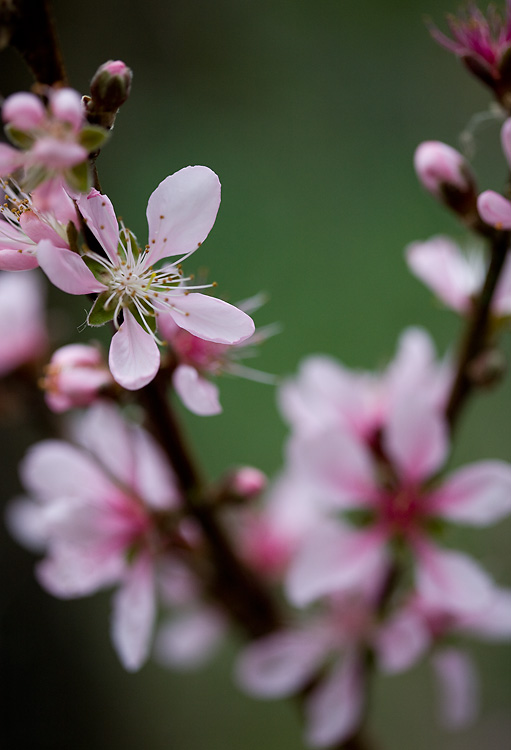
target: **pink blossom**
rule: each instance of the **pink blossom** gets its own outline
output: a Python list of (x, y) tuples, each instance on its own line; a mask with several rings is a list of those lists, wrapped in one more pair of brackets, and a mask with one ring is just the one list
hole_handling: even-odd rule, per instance
[[(199, 338), (221, 345), (239, 343), (253, 334), (254, 324), (248, 315), (222, 300), (193, 292), (204, 287), (187, 285), (179, 262), (158, 263), (172, 256), (188, 257), (201, 245), (213, 225), (220, 202), (220, 184), (215, 174), (206, 167), (187, 167), (165, 179), (151, 195), (147, 209), (150, 242), (142, 251), (133, 236), (124, 226), (121, 233), (109, 198), (93, 190), (78, 200), (78, 206), (89, 228), (105, 251), (105, 256), (89, 251), (82, 257), (75, 253), (64, 252), (48, 243), (41, 243), (38, 250), (40, 265), (53, 283), (64, 291), (73, 294), (101, 293), (88, 316), (89, 325), (100, 325), (112, 319), (117, 329), (110, 346), (109, 365), (115, 381), (129, 390), (139, 389), (153, 379), (160, 365), (159, 340), (155, 334), (156, 320), (168, 316), (179, 326)], [(122, 312), (123, 322), (118, 323)]]
[[(313, 747), (325, 747), (345, 741), (358, 729), (365, 703), (364, 651), (374, 642), (379, 626), (375, 611), (375, 583), (381, 582), (381, 575), (357, 592), (348, 591), (325, 602), (326, 608), (322, 613), (313, 615), (301, 625), (278, 632), (251, 644), (243, 650), (236, 666), (237, 682), (251, 694), (265, 698), (276, 698), (296, 694), (321, 673), (323, 678), (308, 693), (304, 703), (307, 744)], [(328, 664), (327, 670), (323, 674), (323, 668)]]
[[(209, 379), (225, 373), (235, 375), (262, 382), (273, 383), (274, 377), (241, 364), (240, 360), (254, 355), (256, 346), (277, 332), (277, 327), (272, 325), (260, 328), (251, 336), (240, 343), (231, 345), (209, 341), (198, 337), (181, 327), (169, 316), (159, 316), (158, 321), (159, 332), (170, 348), (176, 363), (172, 376), (173, 385), (182, 402), (190, 411), (201, 416), (210, 416), (220, 413), (222, 409), (219, 399), (218, 387)], [(240, 310), (250, 313), (258, 309), (264, 301), (262, 294), (256, 296), (237, 305)]]
[(4, 375), (14, 370), (25, 363), (35, 361), (44, 354), (48, 345), (48, 336), (45, 323), (44, 304), (44, 296), (41, 279), (32, 274), (24, 273), (11, 274), (0, 273), (0, 375)]
[(469, 69), (486, 84), (501, 94), (507, 84), (505, 62), (507, 55), (511, 46), (511, 3), (506, 0), (506, 13), (504, 17), (500, 16), (494, 6), (489, 7), (487, 17), (480, 11), (474, 3), (467, 4), (466, 12), (458, 17), (448, 16), (448, 22), (452, 39), (443, 34), (435, 27), (431, 27), (431, 34), (437, 42), (463, 60)]
[[(406, 250), (406, 258), (411, 271), (431, 289), (444, 304), (463, 315), (469, 314), (473, 306), (473, 302), (482, 289), (486, 274), (485, 262), (481, 251), (464, 253), (457, 244), (445, 237), (439, 236), (424, 242), (413, 242)], [(504, 316), (511, 314), (511, 262), (507, 261), (498, 283), (492, 303), (493, 315)]]
[(0, 182), (5, 196), (4, 202), (0, 207), (0, 269), (12, 271), (27, 270), (38, 267), (37, 252), (40, 242), (44, 240), (56, 247), (68, 250), (67, 226), (69, 222), (77, 223), (76, 212), (72, 200), (61, 187), (58, 194), (58, 213), (38, 209), (33, 203), (29, 195), (25, 194), (14, 182), (8, 183)]
[[(443, 416), (418, 392), (409, 392), (395, 404), (384, 425), (377, 450), (356, 440), (348, 433), (332, 428), (310, 440), (298, 441), (294, 446), (294, 460), (311, 484), (315, 484), (318, 503), (323, 505), (325, 520), (314, 528), (298, 551), (287, 576), (287, 592), (294, 604), (303, 605), (329, 593), (355, 586), (367, 576), (375, 575), (389, 561), (388, 543), (396, 539), (406, 543), (415, 560), (415, 584), (420, 595), (432, 606), (463, 613), (480, 609), (488, 599), (492, 584), (486, 573), (469, 557), (458, 552), (440, 549), (430, 538), (431, 521), (438, 518), (475, 526), (488, 525), (511, 513), (511, 466), (501, 461), (484, 461), (458, 469), (437, 486), (430, 486), (431, 480), (443, 465), (448, 453), (447, 429)], [(364, 520), (361, 528), (351, 529), (327, 517), (332, 511), (358, 512)]]
[(2, 110), (7, 135), (21, 151), (4, 145), (0, 154), (0, 174), (5, 177), (18, 169), (23, 168), (22, 186), (27, 192), (31, 192), (35, 204), (42, 210), (54, 210), (58, 204), (59, 194), (64, 186), (82, 192), (88, 189), (89, 177), (88, 156), (102, 145), (107, 135), (105, 130), (86, 122), (81, 96), (74, 90), (67, 88), (48, 88), (46, 94), (48, 104), (44, 105), (41, 99), (34, 94), (21, 92), (12, 95), (5, 100)]
[(10, 508), (9, 518), (11, 529), (22, 542), (45, 549), (46, 557), (37, 566), (38, 581), (51, 593), (62, 598), (81, 597), (104, 587), (117, 586), (113, 602), (112, 639), (121, 660), (128, 670), (137, 670), (147, 657), (156, 609), (156, 571), (162, 552), (159, 546), (156, 519), (158, 513), (174, 511), (180, 503), (175, 478), (160, 449), (142, 428), (127, 423), (113, 407), (98, 402), (74, 426), (76, 445), (58, 440), (49, 440), (36, 444), (29, 452), (21, 466), (22, 482), (33, 498), (18, 501)]
[(54, 353), (49, 364), (46, 368), (42, 384), (48, 406), (55, 412), (63, 412), (72, 408), (88, 406), (98, 399), (102, 389), (113, 383), (113, 379), (98, 347), (78, 344), (72, 344), (60, 348)]

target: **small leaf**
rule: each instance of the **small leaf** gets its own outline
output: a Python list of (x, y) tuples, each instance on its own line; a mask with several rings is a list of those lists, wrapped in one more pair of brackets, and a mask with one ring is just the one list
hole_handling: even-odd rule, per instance
[(97, 298), (89, 313), (87, 320), (88, 325), (97, 327), (105, 324), (113, 319), (115, 311), (115, 304), (111, 303), (108, 307), (105, 307), (107, 301), (110, 296), (110, 292), (106, 291), (101, 293)]
[(5, 132), (11, 142), (16, 146), (25, 150), (30, 149), (36, 140), (31, 136), (25, 132), (18, 129), (9, 124), (4, 126)]
[(108, 138), (108, 131), (101, 127), (96, 125), (88, 125), (81, 130), (79, 137), (79, 143), (90, 153), (96, 151), (101, 148)]
[(104, 266), (97, 260), (86, 255), (83, 255), (82, 258), (85, 263), (94, 275), (99, 281), (104, 282), (108, 278), (108, 274), (106, 271)]
[(88, 192), (90, 185), (90, 176), (88, 162), (85, 161), (65, 171), (65, 177), (68, 184), (78, 191), (83, 193)]

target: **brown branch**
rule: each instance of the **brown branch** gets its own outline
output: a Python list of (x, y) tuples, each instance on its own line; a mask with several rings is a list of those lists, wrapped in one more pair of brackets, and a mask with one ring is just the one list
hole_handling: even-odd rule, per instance
[(207, 500), (205, 487), (199, 471), (185, 442), (166, 394), (168, 375), (161, 371), (156, 379), (140, 391), (140, 397), (148, 415), (152, 429), (166, 453), (175, 471), (182, 490), (186, 510), (198, 522), (208, 546), (211, 561), (210, 582), (211, 592), (242, 630), (252, 638), (260, 637), (276, 630), (281, 626), (281, 617), (275, 602), (266, 588), (253, 572), (245, 566), (236, 554), (223, 528), (217, 519), (216, 510)]
[(483, 288), (475, 302), (473, 312), (468, 321), (465, 333), (461, 343), (456, 373), (446, 408), (446, 416), (452, 431), (463, 407), (475, 384), (470, 376), (470, 366), (477, 356), (483, 352), (489, 338), (491, 318), (491, 304), (504, 264), (509, 246), (510, 238), (510, 232), (497, 232), (492, 241), (492, 249), (490, 263)]

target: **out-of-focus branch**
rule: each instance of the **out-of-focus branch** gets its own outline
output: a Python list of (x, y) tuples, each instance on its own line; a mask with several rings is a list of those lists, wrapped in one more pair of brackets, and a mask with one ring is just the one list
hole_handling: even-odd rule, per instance
[(67, 84), (67, 77), (51, 11), (49, 0), (0, 0), (0, 48), (10, 45), (18, 50), (31, 70), (37, 83), (46, 85)]
[(156, 379), (140, 391), (140, 397), (148, 415), (152, 429), (170, 460), (180, 483), (186, 509), (199, 525), (209, 548), (211, 564), (209, 587), (211, 592), (245, 633), (253, 638), (260, 637), (278, 629), (281, 624), (281, 617), (276, 603), (268, 590), (259, 580), (255, 574), (244, 565), (235, 552), (217, 517), (215, 507), (206, 501), (206, 489), (199, 471), (185, 442), (166, 393), (168, 378), (167, 372), (160, 372)]
[(446, 416), (452, 430), (454, 428), (462, 408), (475, 383), (470, 375), (470, 366), (474, 361), (484, 350), (490, 333), (491, 313), (491, 303), (503, 268), (510, 242), (510, 233), (506, 231), (499, 231), (494, 237), (492, 242), (490, 263), (483, 288), (475, 302), (473, 312), (468, 321), (464, 336), (461, 342), (456, 372), (451, 391), (446, 408)]

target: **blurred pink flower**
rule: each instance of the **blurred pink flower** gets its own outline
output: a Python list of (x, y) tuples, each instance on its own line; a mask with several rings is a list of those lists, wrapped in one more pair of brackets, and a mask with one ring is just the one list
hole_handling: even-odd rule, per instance
[(453, 15), (448, 16), (448, 24), (453, 38), (446, 36), (432, 25), (430, 29), (432, 35), (437, 42), (463, 60), (470, 70), (486, 84), (500, 93), (507, 82), (505, 78), (505, 67), (507, 55), (511, 47), (511, 1), (506, 0), (506, 12), (504, 16), (500, 15), (494, 6), (490, 5), (486, 16), (480, 11), (474, 2), (467, 2), (465, 13), (457, 17)]
[(48, 88), (46, 94), (48, 105), (43, 104), (42, 99), (32, 93), (20, 92), (13, 94), (6, 99), (2, 108), (2, 116), (6, 126), (6, 133), (19, 150), (4, 144), (0, 144), (0, 175), (4, 177), (18, 170), (23, 169), (22, 185), (24, 190), (31, 193), (36, 206), (42, 210), (51, 211), (57, 209), (63, 186), (79, 191), (86, 191), (89, 186), (89, 175), (88, 156), (102, 145), (107, 135), (105, 129), (87, 124), (80, 93), (68, 88)]
[(60, 348), (54, 352), (50, 361), (45, 370), (42, 386), (45, 391), (45, 398), (49, 408), (56, 412), (63, 412), (72, 408), (88, 406), (98, 399), (101, 391), (105, 387), (113, 383), (112, 377), (99, 349), (95, 346), (76, 344), (71, 344)]
[(33, 498), (15, 501), (9, 509), (8, 519), (11, 530), (21, 542), (46, 552), (46, 558), (36, 566), (39, 581), (50, 593), (63, 598), (81, 597), (108, 586), (117, 586), (113, 601), (112, 640), (122, 662), (128, 670), (137, 670), (147, 657), (156, 611), (156, 570), (163, 551), (159, 545), (155, 514), (179, 508), (180, 499), (174, 476), (159, 447), (142, 428), (127, 423), (115, 408), (100, 402), (91, 408), (74, 426), (76, 445), (58, 440), (47, 440), (32, 447), (21, 465), (21, 479)]
[[(431, 540), (431, 522), (437, 518), (475, 526), (490, 525), (511, 512), (511, 465), (498, 461), (479, 462), (455, 471), (440, 484), (431, 486), (431, 481), (446, 461), (449, 445), (445, 420), (422, 393), (413, 391), (404, 394), (388, 415), (377, 446), (372, 449), (346, 432), (332, 428), (310, 440), (297, 441), (293, 446), (291, 465), (302, 467), (300, 473), (316, 486), (317, 503), (323, 506), (324, 520), (313, 528), (294, 558), (287, 576), (287, 594), (296, 605), (303, 605), (327, 594), (353, 587), (388, 564), (390, 557), (388, 543), (396, 539), (404, 541), (415, 559), (417, 592), (431, 605), (455, 612), (470, 612), (481, 608), (488, 599), (493, 584), (487, 574), (469, 556), (450, 550), (441, 550)], [(339, 510), (346, 513), (356, 511), (361, 517), (362, 527), (355, 530), (328, 517)]]
[[(424, 242), (414, 242), (406, 248), (406, 258), (411, 271), (431, 289), (444, 304), (463, 315), (469, 314), (475, 299), (482, 289), (486, 274), (485, 262), (481, 252), (464, 253), (457, 244), (446, 237), (438, 236)], [(497, 286), (492, 303), (492, 311), (494, 315), (502, 316), (511, 315), (511, 261), (507, 260)]]

